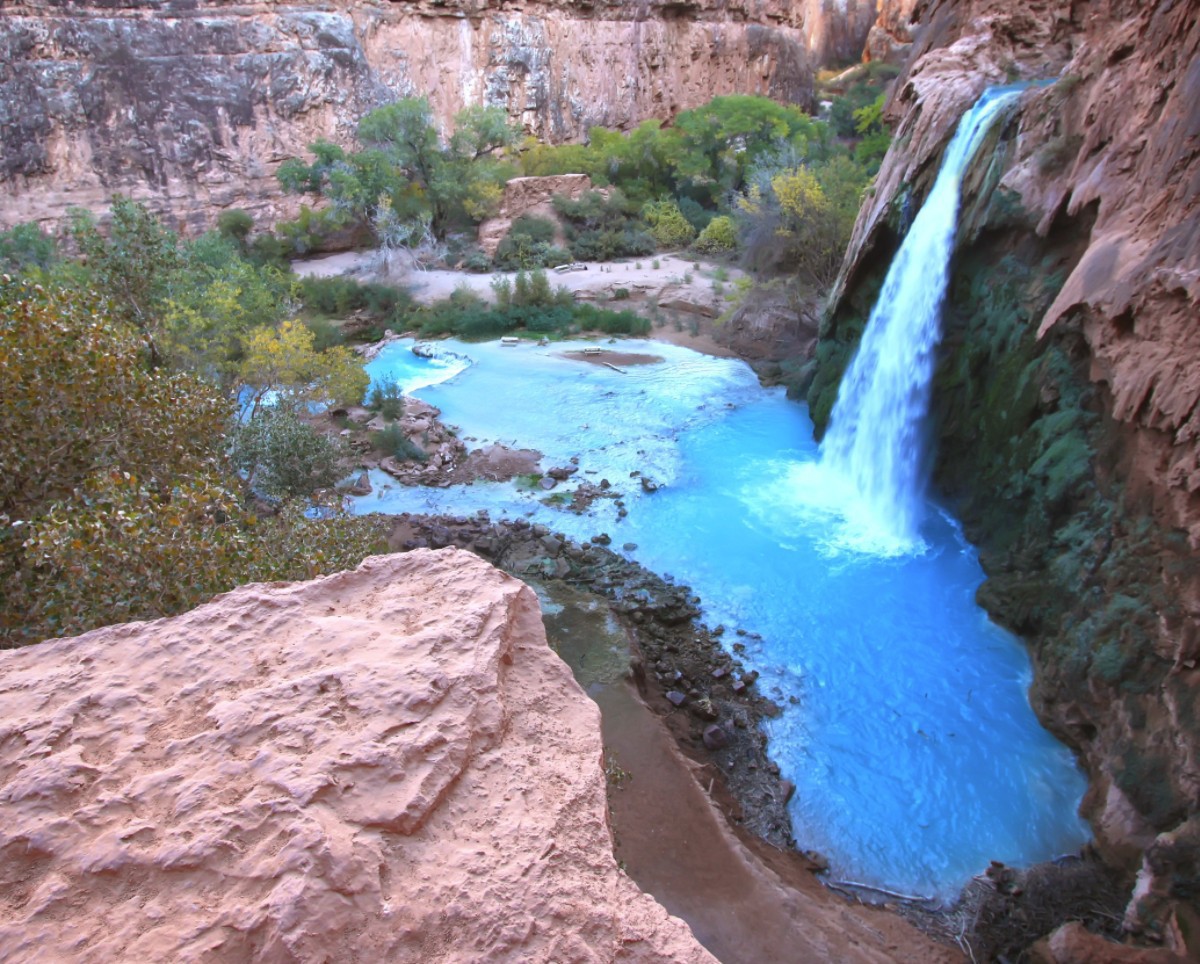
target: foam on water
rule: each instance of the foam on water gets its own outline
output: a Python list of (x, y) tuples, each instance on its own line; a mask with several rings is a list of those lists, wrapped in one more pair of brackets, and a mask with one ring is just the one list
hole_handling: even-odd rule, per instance
[(941, 312), (954, 245), (963, 173), (998, 115), (1019, 96), (1022, 87), (989, 88), (961, 120), (947, 150), (933, 188), (906, 235), (890, 267), (856, 353), (843, 378), (822, 449), (822, 461), (873, 518), (874, 526), (890, 531), (895, 539), (917, 545), (925, 502), (925, 423), (930, 401), (936, 347), (941, 338)]

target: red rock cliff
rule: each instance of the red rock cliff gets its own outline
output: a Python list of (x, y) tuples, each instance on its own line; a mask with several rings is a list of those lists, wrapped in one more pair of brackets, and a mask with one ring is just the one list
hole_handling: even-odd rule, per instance
[(1200, 727), (1195, 710), (1200, 693), (1200, 226), (1200, 2), (935, 0), (917, 5), (917, 41), (887, 109), (895, 126), (895, 142), (862, 213), (825, 324), (828, 357), (845, 356), (911, 211), (928, 189), (957, 120), (986, 86), (1020, 78), (1050, 81), (1025, 93), (1012, 116), (1000, 124), (967, 177), (963, 218), (945, 319), (948, 329), (938, 387), (943, 396), (938, 478), (965, 505), (991, 578), (980, 597), (1030, 640), (1039, 671), (1032, 697), (1044, 720), (1079, 751), (1094, 781), (1085, 808), (1108, 855), (1135, 866), (1145, 849), (1141, 902), (1184, 896), (1199, 878)]
[(196, 229), (209, 227), (216, 211), (229, 205), (272, 214), (279, 195), (273, 171), (319, 137), (349, 143), (359, 117), (372, 108), (401, 96), (426, 95), (443, 124), (466, 104), (501, 105), (528, 131), (553, 142), (580, 138), (594, 125), (626, 128), (650, 117), (665, 119), (723, 93), (759, 93), (802, 105), (812, 98), (812, 71), (826, 62), (858, 58), (877, 13), (875, 0), (656, 0), (576, 4), (555, 0), (486, 4), (470, 0), (275, 4), (149, 0), (65, 4), (51, 0), (25, 0), (0, 11), (0, 227), (31, 219), (58, 219), (71, 203), (99, 209), (115, 190), (146, 199)]

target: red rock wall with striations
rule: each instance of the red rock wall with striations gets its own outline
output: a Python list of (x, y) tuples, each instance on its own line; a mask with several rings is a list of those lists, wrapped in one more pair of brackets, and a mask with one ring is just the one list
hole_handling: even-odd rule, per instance
[(463, 0), (292, 4), (122, 0), (70, 5), (48, 0), (7, 4), (0, 19), (0, 228), (25, 220), (58, 221), (71, 204), (101, 210), (115, 190), (146, 200), (191, 231), (207, 229), (221, 208), (242, 207), (269, 220), (294, 214), (296, 201), (282, 197), (273, 177), (278, 164), (321, 137), (349, 145), (359, 117), (374, 107), (403, 96), (426, 96), (444, 126), (463, 105), (500, 105), (528, 132), (554, 142), (579, 139), (595, 124), (626, 129), (648, 118), (666, 119), (722, 93), (756, 93), (806, 105), (811, 99), (813, 71), (830, 59), (857, 58), (876, 15), (868, 0), (748, 0), (574, 4), (564, 0), (492, 5)]

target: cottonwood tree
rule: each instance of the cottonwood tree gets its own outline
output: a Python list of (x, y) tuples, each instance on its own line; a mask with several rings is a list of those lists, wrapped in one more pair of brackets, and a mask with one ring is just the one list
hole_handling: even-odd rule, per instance
[(278, 518), (260, 519), (243, 507), (226, 458), (230, 398), (204, 377), (146, 365), (141, 334), (94, 292), (2, 279), (0, 292), (0, 423), (15, 428), (0, 437), (0, 645), (9, 646), (79, 632), (107, 623), (173, 614), (246, 581), (301, 578), (353, 565), (381, 545), (374, 524), (359, 519), (307, 518), (302, 505), (284, 509)]

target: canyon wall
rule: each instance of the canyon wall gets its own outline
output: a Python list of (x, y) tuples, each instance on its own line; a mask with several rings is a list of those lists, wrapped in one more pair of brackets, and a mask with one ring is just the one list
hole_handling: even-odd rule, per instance
[(1171, 896), (1194, 898), (1200, 873), (1200, 461), (1200, 3), (1052, 0), (1015, 4), (984, 0), (937, 0), (920, 7), (921, 25), (911, 59), (888, 104), (896, 139), (857, 223), (852, 246), (826, 315), (808, 394), (815, 420), (823, 425), (893, 253), (932, 181), (955, 122), (986, 86), (1020, 78), (1050, 81), (1027, 91), (1014, 111), (996, 127), (967, 176), (935, 389), (936, 484), (960, 512), (989, 575), (979, 600), (1029, 641), (1038, 670), (1031, 698), (1046, 724), (1078, 750), (1093, 782), (1084, 807), (1109, 858), (1143, 874), (1132, 925), (1170, 929), (1157, 912)]
[(427, 96), (441, 125), (470, 103), (502, 106), (525, 131), (554, 142), (581, 139), (592, 125), (627, 129), (648, 118), (665, 119), (723, 93), (756, 93), (806, 106), (811, 100), (813, 71), (824, 64), (857, 59), (879, 14), (875, 0), (648, 0), (576, 4), (555, 0), (490, 4), (469, 0), (429, 0), (235, 3), (218, 0), (114, 0), (85, 3), (25, 0), (0, 10), (0, 228), (28, 220), (56, 222), (71, 204), (100, 210), (117, 190), (146, 201), (187, 230), (203, 230), (225, 207), (242, 207), (268, 221), (293, 211), (295, 200), (282, 198), (273, 175), (279, 163), (321, 138), (349, 145), (358, 119), (368, 110), (404, 96)]
[(0, 830), (0, 957), (7, 961), (613, 961), (712, 962), (688, 929), (619, 870), (611, 847), (599, 712), (548, 644), (533, 590), (465, 551), (447, 549), (369, 558), (356, 570), (302, 583), (245, 586), (177, 618), (116, 626), (0, 654), (0, 794), (6, 818)]

